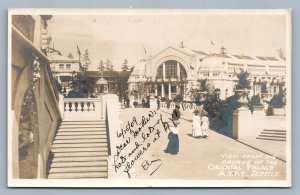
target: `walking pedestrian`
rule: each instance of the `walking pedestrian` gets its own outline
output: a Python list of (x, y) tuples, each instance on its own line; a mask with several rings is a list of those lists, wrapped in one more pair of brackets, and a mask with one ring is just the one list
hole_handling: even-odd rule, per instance
[(203, 109), (202, 113), (201, 124), (202, 137), (206, 138), (207, 137), (208, 137), (209, 124), (209, 120), (207, 111)]
[(175, 108), (172, 113), (172, 121), (174, 122), (175, 121), (179, 121), (179, 120), (181, 116), (180, 109), (179, 111), (180, 107), (179, 105), (176, 105)]
[(179, 139), (178, 132), (179, 134), (179, 129), (178, 125), (179, 123), (180, 122), (177, 121), (173, 122), (174, 126), (170, 127), (170, 131), (168, 135), (169, 142), (168, 143), (167, 147), (165, 151), (167, 153), (171, 153), (169, 154), (176, 155), (179, 151)]
[(198, 109), (197, 109), (194, 111), (193, 122), (192, 136), (195, 138), (199, 136), (202, 136), (201, 126), (201, 122), (200, 113)]

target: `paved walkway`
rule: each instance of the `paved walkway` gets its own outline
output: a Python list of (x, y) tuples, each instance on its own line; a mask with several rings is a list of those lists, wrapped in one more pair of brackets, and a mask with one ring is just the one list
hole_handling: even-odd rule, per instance
[[(286, 163), (262, 152), (245, 145), (211, 130), (208, 139), (196, 139), (191, 136), (192, 130), (192, 123), (188, 120), (182, 119), (179, 126), (180, 130), (179, 136), (180, 142), (180, 152), (176, 155), (171, 155), (164, 152), (168, 142), (167, 134), (164, 130), (163, 126), (159, 123), (156, 127), (161, 131), (160, 136), (155, 143), (151, 142), (151, 146), (135, 161), (130, 171), (131, 176), (135, 178), (140, 178), (155, 179), (159, 178), (170, 179), (179, 179), (224, 180), (228, 179), (232, 180), (239, 179), (266, 179), (270, 180), (277, 179), (284, 179), (286, 174)], [(158, 110), (156, 115), (144, 127), (135, 141), (132, 137), (130, 144), (122, 150), (121, 154), (128, 154), (134, 146), (134, 141), (140, 142), (138, 143), (145, 145), (148, 140), (153, 140), (155, 136), (152, 132), (146, 142), (142, 142), (141, 132), (146, 134), (149, 129), (145, 128), (149, 125), (153, 125), (160, 119), (160, 113), (165, 121), (170, 117), (166, 110)], [(137, 108), (135, 109), (122, 109), (120, 117), (123, 122), (123, 128), (125, 128), (128, 122), (135, 116), (139, 122), (142, 116), (146, 116), (150, 109)], [(123, 175), (126, 179), (125, 165), (124, 163), (114, 175)], [(125, 139), (115, 140), (114, 143), (123, 143)], [(183, 118), (188, 115), (190, 111), (184, 111)], [(138, 150), (134, 153), (137, 154)]]
[[(263, 140), (256, 139), (255, 137), (248, 137), (250, 138), (245, 138), (237, 140), (235, 141), (238, 141), (243, 144), (247, 145), (248, 147), (252, 147), (257, 150), (259, 150), (264, 153), (272, 155), (279, 159), (279, 160), (286, 161), (286, 148), (287, 146), (285, 141), (281, 141)], [(264, 128), (269, 129), (286, 129), (285, 122), (285, 117), (272, 117), (275, 119), (269, 119), (269, 124), (263, 124)], [(191, 121), (191, 120), (193, 116), (193, 110), (183, 110), (185, 111), (181, 111), (182, 115), (182, 118), (186, 121)], [(171, 110), (163, 109), (162, 108), (162, 112), (171, 114)]]

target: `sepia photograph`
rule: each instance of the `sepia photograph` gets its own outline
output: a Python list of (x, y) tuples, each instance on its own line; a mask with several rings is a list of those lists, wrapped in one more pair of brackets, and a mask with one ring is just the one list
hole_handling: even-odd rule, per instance
[(11, 9), (8, 13), (8, 150), (8, 186), (13, 187), (291, 187), (291, 41), (291, 11), (287, 9), (235, 9), (228, 10), (174, 9)]

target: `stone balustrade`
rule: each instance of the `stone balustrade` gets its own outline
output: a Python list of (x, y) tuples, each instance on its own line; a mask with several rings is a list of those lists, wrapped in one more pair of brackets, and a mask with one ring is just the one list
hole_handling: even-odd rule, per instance
[(64, 119), (76, 120), (77, 119), (88, 118), (92, 120), (103, 120), (105, 119), (106, 107), (105, 102), (101, 100), (103, 99), (101, 98), (64, 98), (64, 105), (62, 110), (63, 112)]

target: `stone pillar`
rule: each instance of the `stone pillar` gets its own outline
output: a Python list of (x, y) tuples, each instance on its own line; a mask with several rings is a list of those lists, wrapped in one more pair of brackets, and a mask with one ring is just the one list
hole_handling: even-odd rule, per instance
[(150, 98), (150, 108), (155, 109), (157, 109), (157, 101), (152, 95)]
[(164, 80), (166, 75), (165, 74), (165, 63), (163, 63), (163, 78)]
[(158, 90), (157, 89), (158, 87), (156, 83), (155, 85), (155, 96), (159, 95), (158, 94)]
[(164, 84), (162, 82), (161, 87), (161, 97), (164, 97), (165, 96), (164, 91)]
[(170, 101), (171, 99), (171, 84), (169, 82), (168, 87), (168, 96), (170, 97), (168, 97)]
[(177, 78), (180, 78), (180, 66), (178, 61), (177, 64)]
[(255, 139), (257, 134), (257, 130), (253, 127), (254, 122), (253, 117), (250, 110), (237, 109), (233, 114), (232, 133), (233, 138), (236, 139)]

